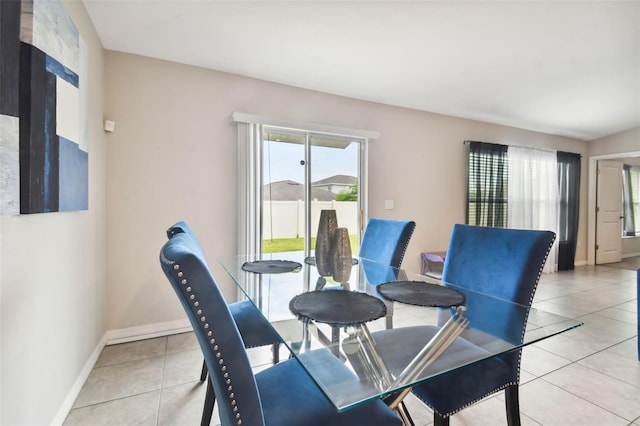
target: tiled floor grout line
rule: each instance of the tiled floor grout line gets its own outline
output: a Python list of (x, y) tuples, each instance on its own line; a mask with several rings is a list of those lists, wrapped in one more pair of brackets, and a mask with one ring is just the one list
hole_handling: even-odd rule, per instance
[(167, 364), (168, 346), (168, 336), (164, 336), (165, 343), (163, 363), (162, 373), (160, 379), (160, 386), (156, 409), (156, 419), (155, 423), (157, 426), (160, 422), (160, 410), (163, 398), (163, 390), (165, 389), (164, 384), (164, 377), (166, 369)]
[[(603, 406), (594, 402), (586, 400), (581, 396), (571, 391), (558, 386), (553, 383), (546, 380), (541, 375), (540, 379), (544, 381), (549, 385), (557, 388), (569, 393), (575, 397), (581, 399), (587, 403), (595, 405), (601, 409), (606, 411), (625, 421), (629, 421), (618, 413), (614, 412)], [(553, 371), (557, 371), (563, 368), (567, 367), (573, 363), (568, 365)], [(631, 420), (631, 424), (636, 420)], [(543, 375), (546, 376), (552, 372)]]

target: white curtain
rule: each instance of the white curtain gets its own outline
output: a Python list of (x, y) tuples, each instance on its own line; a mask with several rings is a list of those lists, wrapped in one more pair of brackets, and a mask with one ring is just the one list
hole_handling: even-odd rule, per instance
[[(508, 228), (548, 230), (558, 233), (559, 225), (559, 212), (557, 155), (555, 151), (513, 146), (509, 146), (507, 153), (509, 166), (508, 185)], [(549, 254), (543, 272), (548, 273), (557, 271), (557, 242), (555, 242)]]
[(241, 255), (253, 255), (260, 252), (261, 242), (261, 177), (261, 141), (262, 125), (255, 123), (237, 122), (238, 154), (238, 174), (237, 179), (238, 201), (237, 247), (236, 252)]

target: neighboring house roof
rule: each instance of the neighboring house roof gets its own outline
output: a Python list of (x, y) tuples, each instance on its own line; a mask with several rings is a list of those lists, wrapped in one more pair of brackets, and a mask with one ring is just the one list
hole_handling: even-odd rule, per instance
[[(304, 199), (304, 184), (289, 180), (284, 180), (265, 185), (263, 189), (263, 200), (281, 201), (302, 200)], [(327, 190), (316, 188), (311, 188), (311, 197), (320, 201), (330, 201), (335, 200), (335, 194)]]
[(357, 177), (346, 175), (335, 175), (330, 177), (316, 181), (312, 183), (313, 186), (322, 185), (334, 184), (347, 185), (353, 185), (357, 184)]

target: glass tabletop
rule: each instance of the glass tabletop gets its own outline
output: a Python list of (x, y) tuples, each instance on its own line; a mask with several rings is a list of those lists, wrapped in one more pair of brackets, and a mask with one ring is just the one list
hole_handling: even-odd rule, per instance
[[(508, 352), (580, 326), (581, 322), (452, 285), (407, 270), (397, 269), (362, 258), (355, 258), (347, 282), (338, 282), (330, 276), (319, 276), (313, 260), (305, 259), (300, 251), (256, 256), (238, 256), (219, 259), (220, 263), (241, 291), (265, 316), (291, 352), (338, 410), (342, 411), (365, 402), (397, 393), (430, 378), (475, 362)], [(349, 324), (336, 323), (322, 318), (318, 321), (308, 317), (294, 314), (290, 308), (291, 301), (301, 294), (321, 291), (361, 292), (382, 301), (387, 311), (375, 315), (376, 319), (367, 317), (364, 323), (351, 320)], [(450, 307), (434, 307), (391, 301), (378, 293), (378, 285), (397, 281), (409, 281), (414, 289), (420, 289), (420, 283), (425, 283), (425, 287), (436, 285), (456, 290), (463, 295), (463, 305)], [(336, 378), (314, 357), (304, 355), (317, 350), (329, 351), (346, 365), (356, 378), (347, 381)], [(264, 261), (298, 262), (284, 272), (254, 272), (246, 270)], [(338, 294), (332, 294), (325, 308), (330, 311), (340, 305)], [(314, 310), (322, 312), (324, 308), (320, 304)]]

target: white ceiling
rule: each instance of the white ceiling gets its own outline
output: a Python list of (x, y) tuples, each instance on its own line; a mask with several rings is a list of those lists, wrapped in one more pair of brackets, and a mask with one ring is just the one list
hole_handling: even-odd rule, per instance
[(297, 1), (83, 0), (105, 48), (183, 63), (339, 95), (588, 140), (640, 126), (640, 1), (380, 1)]

